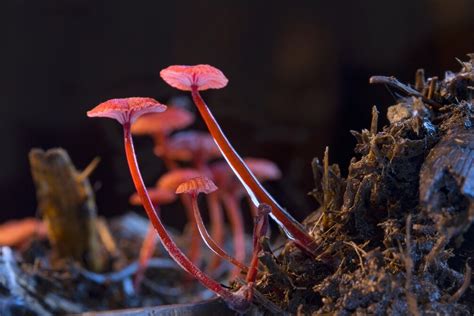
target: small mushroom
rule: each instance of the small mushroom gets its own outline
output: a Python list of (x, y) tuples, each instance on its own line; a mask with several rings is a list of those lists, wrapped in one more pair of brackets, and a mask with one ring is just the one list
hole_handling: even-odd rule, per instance
[(216, 185), (212, 181), (212, 180), (206, 177), (196, 177), (184, 182), (177, 187), (176, 192), (178, 194), (187, 194), (191, 196), (192, 207), (197, 226), (202, 237), (206, 244), (215, 254), (224, 259), (227, 260), (243, 271), (248, 271), (248, 267), (240, 261), (231, 256), (217, 244), (213, 238), (208, 233), (202, 218), (200, 212), (197, 200), (199, 193), (209, 194), (217, 190)]
[[(207, 164), (209, 160), (222, 156), (212, 137), (209, 133), (205, 132), (191, 130), (177, 133), (171, 136), (168, 142), (167, 151), (167, 157), (173, 160), (177, 160), (191, 162), (195, 168), (206, 174), (209, 172)], [(224, 239), (223, 226), (223, 217), (220, 202), (215, 192), (206, 196), (209, 212), (211, 224), (211, 234), (217, 244), (222, 244)], [(209, 264), (209, 270), (214, 270), (218, 267), (220, 260), (219, 256), (214, 256)]]
[[(188, 252), (188, 256), (194, 264), (199, 261), (201, 253), (201, 240), (199, 237), (199, 233), (193, 212), (190, 198), (184, 195), (179, 197), (185, 208), (191, 234), (189, 251)], [(202, 176), (203, 174), (197, 170), (189, 168), (185, 168), (183, 169), (175, 169), (168, 172), (159, 179), (157, 183), (157, 187), (163, 189), (175, 192), (176, 188), (182, 183), (190, 179)]]
[(46, 226), (44, 222), (38, 219), (34, 218), (26, 218), (19, 220), (14, 220), (8, 221), (0, 225), (0, 246), (19, 247), (25, 244), (30, 240), (35, 237), (43, 239), (47, 237), (47, 231)]
[(228, 80), (221, 71), (216, 68), (209, 65), (198, 65), (194, 66), (171, 66), (161, 71), (160, 76), (171, 86), (184, 91), (191, 91), (193, 100), (215, 141), (223, 155), (244, 186), (255, 205), (259, 205), (260, 202), (269, 204), (272, 209), (272, 216), (279, 225), (283, 227), (288, 237), (308, 253), (312, 255), (316, 254), (314, 242), (313, 238), (305, 231), (304, 227), (280, 206), (258, 181), (242, 159), (231, 145), (200, 94), (199, 91), (210, 89), (219, 89), (227, 86)]
[[(231, 224), (231, 228), (234, 236), (234, 247), (235, 255), (238, 260), (245, 260), (245, 236), (243, 219), (239, 202), (242, 196), (245, 192), (239, 184), (229, 165), (222, 161), (219, 161), (212, 164), (210, 168), (214, 179), (221, 189), (220, 195), (225, 207)], [(244, 160), (250, 169), (255, 175), (259, 181), (275, 180), (281, 177), (281, 172), (276, 164), (266, 159), (258, 158), (245, 158)], [(249, 203), (253, 217), (257, 216), (257, 208), (251, 203)]]
[(107, 117), (115, 119), (122, 124), (124, 131), (124, 141), (127, 160), (133, 182), (149, 218), (156, 230), (161, 240), (164, 247), (172, 258), (186, 271), (200, 281), (202, 285), (212, 291), (223, 299), (229, 307), (239, 312), (244, 312), (249, 308), (250, 304), (249, 300), (238, 293), (233, 293), (225, 288), (198, 268), (177, 246), (169, 234), (158, 216), (144, 184), (139, 168), (134, 151), (133, 140), (130, 130), (131, 124), (141, 115), (147, 113), (164, 111), (167, 107), (150, 98), (129, 98), (127, 99), (116, 99), (110, 100), (99, 105), (86, 113), (90, 117)]
[(174, 169), (176, 165), (167, 154), (168, 140), (169, 134), (174, 131), (185, 128), (192, 124), (194, 121), (194, 114), (177, 106), (168, 107), (167, 111), (160, 113), (147, 114), (139, 118), (132, 126), (131, 131), (133, 135), (150, 135), (154, 138), (155, 144), (155, 153), (160, 157), (162, 157), (168, 169)]
[(188, 162), (191, 161), (196, 169), (202, 170), (205, 163), (212, 159), (221, 157), (221, 154), (212, 137), (209, 133), (205, 132), (191, 130), (177, 133), (170, 137), (167, 148), (168, 154), (171, 159)]

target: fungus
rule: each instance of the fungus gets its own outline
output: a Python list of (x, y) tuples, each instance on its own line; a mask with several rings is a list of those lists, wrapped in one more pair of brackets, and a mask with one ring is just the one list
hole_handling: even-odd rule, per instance
[(206, 287), (222, 298), (226, 302), (230, 308), (240, 312), (247, 310), (249, 306), (249, 302), (245, 297), (231, 292), (223, 287), (217, 282), (203, 272), (190, 260), (184, 254), (177, 246), (169, 234), (158, 216), (144, 184), (135, 155), (132, 136), (130, 130), (131, 124), (141, 115), (147, 113), (164, 111), (167, 108), (153, 99), (147, 98), (130, 98), (126, 99), (114, 99), (100, 104), (93, 109), (87, 112), (88, 117), (106, 117), (115, 119), (122, 124), (124, 132), (124, 141), (126, 156), (132, 179), (138, 194), (140, 197), (147, 214), (151, 222), (155, 228), (161, 240), (164, 247), (175, 261), (186, 271), (197, 279)]
[(0, 225), (0, 246), (20, 247), (26, 243), (34, 237), (41, 239), (47, 238), (47, 231), (46, 226), (44, 222), (38, 219), (29, 217), (31, 218), (25, 218), (21, 220), (14, 220), (8, 221)]
[(298, 222), (280, 206), (262, 186), (232, 146), (224, 134), (199, 92), (208, 89), (217, 89), (225, 87), (229, 81), (221, 71), (216, 68), (209, 65), (183, 66), (178, 66), (174, 65), (162, 70), (160, 74), (164, 81), (173, 87), (186, 91), (191, 91), (193, 100), (215, 141), (225, 158), (244, 186), (255, 205), (259, 205), (262, 202), (270, 205), (272, 209), (271, 217), (285, 230), (288, 237), (293, 240), (308, 253), (315, 255), (314, 242), (313, 238), (305, 231), (302, 225)]
[[(171, 159), (189, 162), (191, 161), (195, 168), (207, 174), (209, 171), (207, 164), (208, 160), (222, 156), (212, 137), (209, 133), (205, 132), (191, 130), (177, 133), (170, 137), (167, 148), (167, 156)], [(223, 218), (222, 211), (218, 197), (216, 192), (206, 195), (209, 211), (211, 226), (211, 235), (217, 244), (222, 244), (224, 239), (223, 228)], [(214, 270), (219, 265), (220, 261), (218, 256), (214, 256), (209, 265), (209, 270)]]
[(150, 135), (154, 138), (155, 144), (155, 153), (158, 156), (163, 158), (164, 162), (168, 169), (174, 169), (176, 165), (167, 154), (168, 140), (168, 135), (173, 131), (188, 127), (190, 125), (194, 122), (194, 114), (177, 106), (168, 107), (167, 111), (160, 113), (155, 113), (144, 115), (137, 120), (132, 126), (131, 131), (133, 135)]
[(212, 159), (221, 157), (221, 153), (215, 143), (211, 135), (207, 132), (195, 131), (191, 130), (177, 133), (170, 137), (167, 148), (168, 154), (171, 159), (188, 162), (192, 161), (195, 168), (202, 170), (207, 162)]
[(212, 180), (206, 177), (196, 177), (184, 182), (177, 187), (176, 192), (178, 194), (189, 194), (191, 197), (193, 211), (200, 234), (206, 244), (215, 254), (224, 259), (227, 260), (243, 271), (248, 271), (248, 267), (240, 261), (231, 256), (216, 243), (208, 233), (201, 216), (197, 200), (199, 193), (209, 194), (217, 190), (216, 185), (212, 181)]
[[(235, 257), (239, 260), (245, 260), (245, 239), (244, 224), (239, 201), (245, 191), (242, 190), (230, 167), (223, 160), (212, 164), (210, 168), (213, 177), (221, 190), (218, 191), (223, 202), (231, 224), (231, 228), (234, 236), (233, 240), (234, 244)], [(245, 158), (244, 160), (250, 169), (255, 175), (259, 181), (275, 180), (281, 177), (281, 172), (274, 163), (266, 159), (256, 158)], [(257, 207), (252, 207), (254, 203), (250, 203), (253, 217), (257, 216)]]
[[(135, 291), (139, 291), (140, 285), (143, 279), (149, 259), (151, 258), (154, 252), (156, 247), (157, 235), (154, 229), (152, 224), (149, 224), (146, 234), (139, 253), (138, 267), (135, 275), (134, 282)], [(147, 189), (149, 195), (151, 200), (155, 207), (155, 209), (159, 215), (160, 211), (159, 206), (160, 205), (171, 203), (176, 200), (176, 195), (171, 191), (155, 187)], [(140, 197), (136, 192), (129, 199), (130, 204), (134, 205), (141, 206), (142, 204)]]
[[(188, 252), (188, 256), (192, 261), (193, 263), (197, 263), (200, 257), (201, 251), (201, 240), (199, 237), (199, 233), (193, 212), (191, 202), (189, 197), (182, 195), (180, 199), (185, 208), (191, 234), (189, 251)], [(198, 177), (204, 175), (197, 170), (190, 168), (185, 168), (183, 169), (175, 169), (170, 171), (165, 174), (158, 180), (157, 185), (160, 188), (168, 190), (175, 192), (176, 188), (182, 183), (192, 178)]]

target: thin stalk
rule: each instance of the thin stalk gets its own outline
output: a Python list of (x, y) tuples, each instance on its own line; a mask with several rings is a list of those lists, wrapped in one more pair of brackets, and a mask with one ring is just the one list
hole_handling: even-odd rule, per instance
[(162, 154), (162, 158), (167, 169), (169, 170), (173, 170), (177, 168), (178, 166), (176, 162), (171, 159), (170, 158), (167, 151), (168, 145), (168, 136), (165, 132), (160, 132), (155, 135), (155, 142), (159, 144), (161, 146)]
[(135, 275), (134, 282), (134, 286), (136, 291), (138, 292), (146, 270), (149, 260), (152, 256), (154, 252), (157, 239), (157, 235), (153, 226), (149, 223), (147, 232), (140, 250), (137, 271)]
[(241, 270), (246, 271), (248, 270), (248, 267), (240, 261), (230, 255), (218, 245), (208, 233), (200, 213), (199, 208), (197, 201), (197, 195), (193, 193), (192, 197), (192, 206), (195, 219), (198, 228), (202, 238), (208, 247), (217, 255), (233, 264)]
[(259, 205), (260, 203), (265, 203), (271, 206), (272, 210), (271, 216), (285, 231), (288, 237), (307, 252), (316, 256), (314, 240), (304, 229), (302, 225), (298, 222), (277, 203), (270, 194), (266, 191), (246, 165), (243, 160), (234, 149), (226, 137), (198, 91), (196, 86), (192, 86), (192, 93), (193, 100), (221, 152), (245, 188), (255, 205)]
[(254, 219), (253, 244), (253, 252), (250, 266), (247, 274), (246, 279), (249, 285), (255, 283), (256, 278), (258, 270), (258, 256), (262, 248), (260, 241), (261, 237), (265, 236), (267, 232), (269, 224), (268, 221), (268, 215), (271, 211), (271, 208), (267, 204), (262, 204), (258, 206), (257, 214)]
[[(222, 192), (221, 197), (227, 213), (230, 222), (231, 228), (233, 235), (233, 242), (235, 258), (241, 262), (245, 261), (246, 256), (245, 249), (245, 236), (244, 225), (241, 211), (236, 198), (235, 194), (228, 193), (226, 192)], [(234, 271), (233, 275), (237, 274), (240, 271)]]
[(191, 232), (190, 247), (188, 253), (188, 257), (193, 263), (197, 264), (200, 258), (201, 252), (201, 241), (195, 218), (193, 214), (193, 210), (191, 201), (188, 196), (182, 195), (180, 197), (181, 201), (185, 208), (188, 221), (190, 225), (190, 234)]
[(226, 301), (230, 307), (238, 311), (244, 310), (248, 308), (249, 303), (245, 298), (238, 296), (222, 287), (219, 283), (215, 281), (193, 264), (176, 245), (166, 230), (156, 212), (143, 182), (136, 158), (133, 144), (133, 140), (130, 131), (130, 123), (123, 124), (124, 130), (124, 143), (127, 161), (133, 182), (148, 216), (151, 222), (155, 228), (161, 240), (164, 247), (175, 261), (186, 271), (192, 275), (202, 283), (202, 285), (215, 293)]
[[(222, 245), (224, 240), (223, 221), (224, 223), (223, 217), (222, 210), (218, 196), (217, 192), (213, 192), (206, 196), (208, 208), (209, 208), (209, 213), (211, 225), (211, 235), (213, 239), (217, 245)], [(214, 255), (209, 265), (210, 272), (218, 267), (220, 263), (220, 257)]]

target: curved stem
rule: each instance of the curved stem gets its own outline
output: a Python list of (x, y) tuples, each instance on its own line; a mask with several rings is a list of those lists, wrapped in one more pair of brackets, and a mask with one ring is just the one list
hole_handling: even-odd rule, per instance
[(240, 261), (230, 255), (218, 245), (216, 243), (207, 231), (199, 210), (199, 207), (197, 201), (197, 195), (192, 195), (192, 203), (193, 211), (196, 223), (200, 233), (207, 246), (216, 254), (222, 258), (230, 262), (240, 269), (246, 271), (248, 270), (248, 267)]
[(242, 183), (250, 196), (254, 204), (265, 203), (271, 206), (272, 210), (271, 216), (284, 230), (288, 237), (307, 252), (313, 255), (316, 255), (315, 247), (313, 238), (305, 231), (302, 225), (298, 222), (279, 205), (258, 181), (239, 155), (234, 149), (226, 137), (204, 101), (199, 93), (197, 87), (193, 86), (192, 93), (193, 100), (221, 152), (233, 170), (236, 175)]
[[(245, 236), (244, 225), (242, 216), (241, 211), (236, 198), (235, 194), (226, 193), (223, 192), (221, 195), (222, 200), (226, 209), (230, 222), (233, 235), (233, 239), (235, 258), (240, 261), (245, 261), (246, 254), (245, 251)], [(234, 271), (234, 276), (239, 271)]]
[[(208, 206), (211, 225), (211, 235), (213, 239), (217, 245), (222, 245), (224, 240), (223, 221), (224, 223), (223, 217), (222, 210), (218, 196), (217, 192), (213, 192), (206, 196)], [(218, 267), (220, 263), (220, 257), (214, 255), (209, 265), (210, 272)]]
[(151, 222), (155, 228), (161, 240), (164, 247), (172, 258), (186, 271), (192, 275), (201, 282), (201, 284), (224, 299), (230, 307), (238, 311), (246, 310), (249, 304), (248, 300), (233, 293), (223, 288), (219, 283), (215, 281), (193, 264), (176, 245), (160, 220), (152, 203), (142, 179), (136, 158), (134, 150), (132, 137), (130, 131), (130, 124), (124, 124), (124, 142), (127, 161), (133, 182), (148, 216)]

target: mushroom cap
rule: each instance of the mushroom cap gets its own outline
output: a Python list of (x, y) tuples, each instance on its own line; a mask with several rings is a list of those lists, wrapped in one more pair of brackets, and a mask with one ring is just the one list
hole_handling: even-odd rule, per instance
[[(207, 161), (213, 158), (221, 157), (221, 153), (210, 134), (206, 132), (196, 131), (185, 131), (177, 133), (170, 137), (166, 148), (168, 157), (174, 160), (185, 161), (190, 161), (195, 157), (199, 157), (205, 161)], [(158, 146), (156, 149), (155, 153), (159, 154), (160, 147)]]
[[(152, 188), (148, 188), (147, 190), (151, 200), (153, 204), (164, 205), (164, 204), (168, 204), (173, 202), (176, 200), (176, 196), (174, 192), (170, 190), (164, 189), (162, 188), (154, 187)], [(131, 195), (129, 199), (129, 203), (133, 205), (142, 205), (142, 203), (139, 195), (136, 192)]]
[(211, 163), (209, 167), (212, 174), (214, 180), (220, 188), (224, 188), (227, 189), (235, 186), (238, 182), (237, 177), (236, 177), (226, 161), (222, 160)]
[(194, 114), (186, 110), (176, 106), (172, 106), (162, 113), (152, 113), (141, 116), (132, 126), (131, 129), (132, 134), (139, 135), (152, 135), (160, 133), (164, 133), (166, 134), (179, 129), (186, 128), (194, 122), (195, 118)]
[(176, 192), (178, 194), (186, 193), (187, 194), (196, 194), (203, 193), (208, 194), (213, 192), (217, 190), (217, 187), (212, 180), (207, 177), (203, 176), (201, 177), (197, 177), (190, 179), (187, 181), (182, 183), (177, 187)]
[(248, 157), (243, 159), (244, 161), (255, 176), (259, 181), (267, 181), (276, 180), (281, 178), (281, 172), (277, 165), (271, 161), (266, 159), (260, 158), (256, 158)]
[(128, 123), (132, 124), (136, 119), (142, 115), (149, 113), (164, 112), (167, 107), (152, 98), (134, 97), (129, 98), (111, 99), (98, 105), (87, 113), (87, 117), (106, 117), (115, 119), (122, 124)]
[(193, 86), (197, 88), (197, 90), (218, 89), (225, 87), (229, 81), (220, 70), (212, 66), (205, 64), (201, 64), (199, 65), (190, 66), (184, 65), (175, 65), (161, 70), (160, 75), (166, 83), (175, 88), (186, 91), (191, 91)]
[(200, 177), (204, 175), (201, 172), (195, 169), (189, 168), (185, 168), (183, 169), (177, 169), (169, 171), (160, 178), (157, 183), (157, 187), (173, 191), (174, 192), (180, 184), (190, 179)]
[[(276, 180), (281, 178), (281, 172), (276, 164), (266, 159), (258, 158), (253, 158), (249, 157), (244, 159), (244, 161), (248, 167), (259, 181), (267, 181)], [(230, 188), (234, 187), (237, 182), (237, 178), (229, 166), (226, 161), (218, 161), (211, 164), (210, 169), (212, 173), (214, 181), (222, 188)]]

